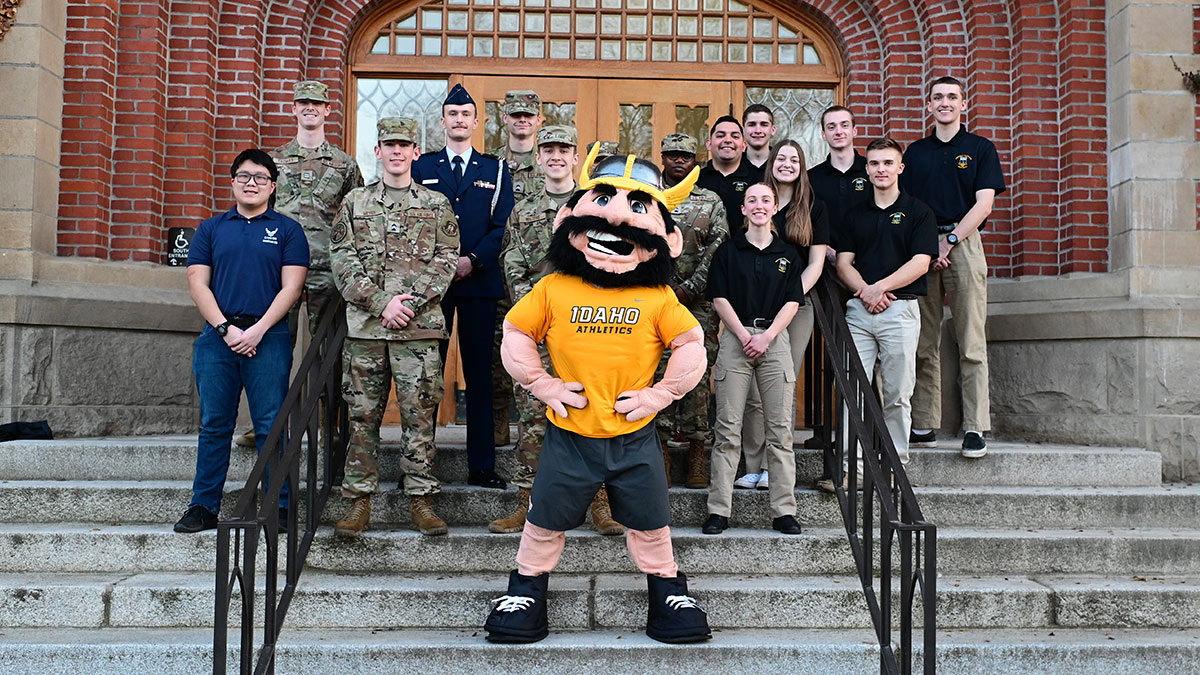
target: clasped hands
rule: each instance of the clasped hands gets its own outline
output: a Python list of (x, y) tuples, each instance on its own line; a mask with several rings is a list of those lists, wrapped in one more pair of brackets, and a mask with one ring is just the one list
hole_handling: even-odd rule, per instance
[[(584, 387), (578, 382), (567, 382), (546, 373), (526, 385), (530, 392), (561, 417), (568, 417), (567, 406), (578, 409), (585, 407), (589, 401), (582, 393)], [(646, 388), (621, 392), (618, 397), (613, 409), (618, 413), (625, 414), (628, 421), (634, 422), (655, 414), (665, 408), (674, 400), (670, 393), (651, 386)]]
[(381, 323), (385, 328), (394, 329), (401, 329), (407, 326), (408, 322), (415, 316), (414, 310), (403, 304), (405, 301), (415, 299), (415, 296), (408, 294), (401, 294), (393, 297), (387, 305), (381, 315)]

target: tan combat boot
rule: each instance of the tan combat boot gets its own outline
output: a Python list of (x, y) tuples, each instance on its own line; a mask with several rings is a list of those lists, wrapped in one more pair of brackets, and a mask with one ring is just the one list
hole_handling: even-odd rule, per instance
[(235, 439), (235, 443), (238, 447), (249, 448), (256, 448), (256, 439), (254, 430), (252, 427), (251, 429), (242, 434)]
[(608, 499), (606, 488), (601, 486), (594, 497), (591, 506), (591, 511), (593, 526), (601, 535), (610, 536), (625, 534), (625, 528), (613, 519)]
[(346, 514), (335, 526), (335, 535), (342, 538), (358, 538), (363, 530), (368, 528), (371, 509), (371, 502), (369, 494), (354, 498)]
[(695, 489), (708, 488), (707, 461), (707, 454), (703, 440), (690, 439), (689, 444), (687, 477), (685, 481), (685, 487)]
[(531, 488), (521, 487), (519, 489), (517, 506), (513, 513), (505, 517), (490, 522), (488, 528), (491, 533), (514, 533), (522, 531), (525, 524), (528, 510)]
[(411, 498), (411, 515), (413, 527), (426, 536), (444, 535), (448, 533), (447, 524), (434, 512), (429, 495), (416, 495)]
[(508, 409), (493, 410), (494, 426), (494, 445), (497, 447), (506, 446), (511, 444), (511, 431), (508, 416)]
[(668, 444), (668, 441), (664, 440), (662, 442), (663, 456), (666, 478), (667, 486), (670, 487), (671, 483), (671, 463)]

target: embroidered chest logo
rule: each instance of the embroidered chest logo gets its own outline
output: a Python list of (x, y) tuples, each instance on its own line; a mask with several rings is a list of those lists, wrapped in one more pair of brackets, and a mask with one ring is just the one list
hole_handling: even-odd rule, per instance
[(961, 154), (956, 157), (956, 164), (957, 168), (962, 169), (967, 169), (970, 161), (973, 159), (970, 155), (965, 154)]
[(776, 258), (777, 269), (779, 273), (786, 273), (791, 262), (788, 258), (784, 257)]
[(749, 187), (749, 183), (745, 181), (732, 181), (732, 186), (736, 192), (743, 192)]
[(889, 218), (892, 225), (900, 225), (905, 215), (905, 212), (896, 212), (891, 214)]
[(855, 178), (852, 182), (853, 189), (860, 192), (865, 190), (867, 185), (867, 180), (863, 178)]
[(278, 228), (274, 229), (275, 230), (264, 228), (265, 233), (261, 243), (273, 244), (278, 245), (278, 241), (277, 236)]
[(637, 324), (640, 318), (640, 309), (631, 307), (614, 307), (572, 306), (570, 322), (577, 325), (575, 333), (622, 334), (632, 334), (632, 326)]

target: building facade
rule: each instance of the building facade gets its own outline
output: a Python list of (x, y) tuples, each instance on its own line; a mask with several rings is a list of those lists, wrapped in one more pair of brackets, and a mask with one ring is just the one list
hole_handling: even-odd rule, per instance
[(428, 150), (439, 148), (438, 105), (449, 85), (462, 81), (485, 106), (477, 148), (499, 143), (496, 103), (507, 89), (532, 88), (542, 93), (548, 120), (576, 123), (582, 140), (618, 140), (624, 149), (654, 157), (659, 137), (680, 129), (701, 135), (714, 118), (757, 101), (776, 109), (781, 133), (801, 141), (814, 163), (823, 159), (815, 120), (835, 101), (854, 108), (863, 139), (888, 134), (906, 143), (929, 132), (923, 104), (925, 82), (947, 73), (968, 82), (967, 127), (996, 141), (1010, 185), (983, 235), (991, 267), (989, 325), (994, 431), (1001, 437), (1139, 446), (1162, 452), (1165, 478), (1200, 477), (1200, 236), (1200, 105), (1179, 71), (1200, 71), (1200, 5), (1160, 1), (944, 0), (257, 0), (208, 2), (117, 0), (21, 0), (13, 27), (0, 42), (0, 177), (0, 420), (47, 418), (60, 436), (193, 430), (197, 413), (190, 369), (190, 344), (201, 320), (188, 299), (183, 269), (169, 265), (170, 228), (189, 227), (228, 204), (226, 164), (244, 146), (275, 147), (291, 137), (290, 82), (304, 77), (328, 82), (335, 99), (331, 139), (358, 157), (366, 175), (373, 175), (373, 121), (395, 112), (422, 118)]

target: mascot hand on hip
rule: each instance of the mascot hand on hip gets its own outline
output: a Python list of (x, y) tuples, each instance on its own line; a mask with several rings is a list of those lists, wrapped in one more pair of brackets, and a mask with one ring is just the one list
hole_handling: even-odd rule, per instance
[[(675, 565), (670, 535), (667, 480), (653, 416), (696, 386), (707, 368), (702, 329), (669, 287), (674, 259), (682, 251), (683, 239), (669, 213), (689, 195), (698, 173), (696, 169), (677, 185), (665, 190), (658, 167), (633, 155), (613, 155), (596, 164), (598, 143), (583, 164), (580, 189), (557, 214), (548, 257), (555, 271), (538, 282), (506, 315), (501, 352), (504, 365), (514, 379), (547, 405), (548, 424), (526, 522), (506, 595), (496, 600), (485, 625), (488, 640), (498, 642), (534, 642), (548, 635), (546, 603), (548, 578), (565, 546), (565, 531), (581, 525), (594, 495), (602, 484), (606, 485), (614, 518), (627, 527), (627, 545), (633, 561), (647, 575), (649, 598), (646, 634), (662, 642), (694, 642), (712, 638), (705, 614), (688, 594), (686, 577)], [(536, 346), (544, 340), (557, 378), (543, 368)], [(665, 348), (672, 350), (662, 380), (652, 381)]]

